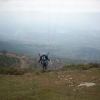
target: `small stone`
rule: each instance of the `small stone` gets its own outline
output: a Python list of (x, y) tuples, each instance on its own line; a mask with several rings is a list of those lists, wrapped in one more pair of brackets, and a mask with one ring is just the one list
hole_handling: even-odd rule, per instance
[(71, 80), (74, 78), (69, 78)]
[(96, 79), (94, 76), (92, 79)]

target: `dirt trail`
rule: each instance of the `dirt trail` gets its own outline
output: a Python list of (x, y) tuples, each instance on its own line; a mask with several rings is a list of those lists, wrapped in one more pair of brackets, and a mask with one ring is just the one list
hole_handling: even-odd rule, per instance
[(25, 68), (25, 61), (21, 59), (20, 60), (21, 64), (20, 62), (21, 65), (21, 68)]
[(20, 56), (13, 54), (9, 54), (8, 52), (7, 56), (11, 57), (15, 57), (20, 59), (20, 66), (21, 68), (25, 68), (27, 64), (25, 61), (25, 60), (22, 59), (26, 57), (24, 56)]

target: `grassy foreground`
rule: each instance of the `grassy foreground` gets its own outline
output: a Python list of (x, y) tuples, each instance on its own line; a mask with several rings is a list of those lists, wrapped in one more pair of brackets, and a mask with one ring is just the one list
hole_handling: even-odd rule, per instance
[[(52, 71), (48, 71), (44, 72), (40, 71), (37, 70), (31, 73), (26, 73), (23, 75), (0, 75), (0, 100), (100, 100), (100, 69), (98, 68), (94, 68), (92, 69), (80, 71), (78, 70), (64, 70)], [(80, 84), (85, 82), (91, 83), (95, 83), (97, 85), (88, 87), (86, 86), (77, 86)]]

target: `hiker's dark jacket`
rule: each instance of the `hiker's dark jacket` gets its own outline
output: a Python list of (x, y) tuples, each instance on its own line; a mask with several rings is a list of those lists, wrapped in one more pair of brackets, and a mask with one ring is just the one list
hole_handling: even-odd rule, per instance
[(42, 57), (45, 56), (46, 60), (47, 62), (47, 60), (50, 61), (50, 60), (47, 55), (43, 55), (41, 56), (40, 57), (39, 63), (41, 60), (42, 62)]

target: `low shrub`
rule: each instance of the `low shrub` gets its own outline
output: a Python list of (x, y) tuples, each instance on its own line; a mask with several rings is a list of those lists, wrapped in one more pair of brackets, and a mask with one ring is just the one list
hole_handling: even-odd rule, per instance
[(1, 66), (0, 70), (0, 74), (9, 75), (22, 75), (28, 72), (34, 72), (34, 69), (27, 68), (23, 69), (19, 68), (2, 68)]
[(87, 70), (93, 68), (100, 68), (100, 64), (96, 63), (90, 63), (86, 64), (80, 64), (76, 65), (72, 64), (70, 65), (66, 65), (61, 68), (62, 70), (69, 69), (74, 69), (83, 70)]
[(12, 75), (22, 75), (26, 73), (26, 70), (22, 69), (10, 68), (0, 68), (0, 74), (2, 74), (9, 75), (7, 74)]
[(72, 64), (70, 65), (66, 65), (61, 68), (61, 70), (68, 69), (76, 69), (76, 65)]

